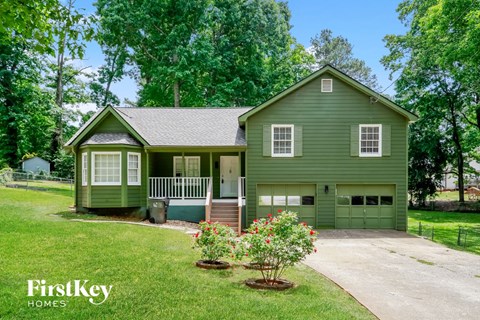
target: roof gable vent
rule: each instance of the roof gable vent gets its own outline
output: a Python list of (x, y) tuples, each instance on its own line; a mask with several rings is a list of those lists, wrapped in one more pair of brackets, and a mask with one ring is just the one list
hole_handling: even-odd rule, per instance
[(321, 92), (332, 92), (333, 90), (333, 83), (332, 79), (322, 79), (321, 84)]

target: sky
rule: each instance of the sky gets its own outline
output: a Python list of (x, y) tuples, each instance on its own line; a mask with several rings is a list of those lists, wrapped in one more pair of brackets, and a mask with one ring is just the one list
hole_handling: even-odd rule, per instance
[[(355, 0), (289, 0), (288, 5), (291, 12), (291, 22), (292, 26), (291, 33), (304, 47), (310, 47), (310, 39), (325, 29), (331, 29), (334, 36), (341, 36), (347, 39), (353, 46), (353, 53), (355, 57), (364, 60), (377, 77), (379, 85), (384, 89), (390, 87), (384, 92), (390, 95), (394, 94), (394, 86), (389, 86), (393, 83), (389, 78), (389, 71), (385, 70), (380, 61), (381, 57), (389, 53), (382, 40), (386, 34), (403, 34), (407, 30), (398, 19), (396, 9), (401, 0), (369, 0), (365, 1)], [(86, 50), (85, 59), (77, 64), (84, 67), (98, 68), (103, 62), (103, 55), (97, 43), (89, 43)], [(131, 79), (126, 79), (113, 85), (112, 90), (122, 101), (126, 98), (135, 101), (137, 88), (135, 81)], [(84, 8), (87, 14), (94, 13), (93, 0), (77, 0), (76, 4), (77, 8)]]

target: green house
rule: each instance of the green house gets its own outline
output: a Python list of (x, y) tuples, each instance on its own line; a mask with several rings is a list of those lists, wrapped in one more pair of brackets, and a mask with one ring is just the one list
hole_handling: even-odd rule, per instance
[(168, 219), (192, 221), (215, 220), (240, 228), (255, 219), (280, 210), (297, 211), (301, 220), (315, 227), (348, 228), (378, 228), (407, 230), (407, 140), (408, 124), (418, 117), (330, 66), (326, 66), (255, 108), (120, 108), (106, 107), (93, 116), (65, 145), (76, 156), (76, 208), (80, 211), (128, 208), (147, 214), (150, 200), (168, 199)]

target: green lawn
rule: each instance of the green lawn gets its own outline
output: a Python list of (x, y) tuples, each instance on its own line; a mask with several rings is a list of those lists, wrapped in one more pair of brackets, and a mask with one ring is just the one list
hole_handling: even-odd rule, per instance
[[(190, 236), (178, 231), (122, 224), (73, 222), (54, 214), (66, 211), (73, 198), (60, 194), (3, 188), (0, 191), (0, 319), (375, 319), (373, 315), (342, 290), (320, 275), (303, 265), (293, 268), (286, 273), (286, 278), (298, 284), (296, 288), (283, 292), (257, 291), (246, 287), (242, 281), (250, 277), (258, 277), (257, 273), (239, 267), (228, 271), (210, 271), (197, 268), (193, 264), (199, 257), (197, 252), (191, 249), (192, 242)], [(91, 304), (84, 297), (65, 297), (43, 298), (39, 296), (27, 297), (27, 283), (29, 279), (45, 279), (49, 285), (76, 280), (90, 280), (91, 284), (113, 285), (109, 298), (104, 304), (97, 306)], [(65, 300), (68, 304), (62, 308), (47, 307), (37, 308), (27, 306), (30, 300)]]
[[(445, 245), (451, 248), (459, 250), (463, 250), (475, 253), (480, 255), (480, 213), (468, 213), (446, 212), (430, 211), (410, 210), (409, 213), (408, 225), (409, 227), (407, 232), (418, 235), (419, 222), (422, 222), (422, 225), (427, 226), (427, 230), (430, 226), (434, 226), (434, 241)], [(479, 231), (467, 233), (467, 246), (458, 246), (457, 243), (459, 226), (469, 228), (469, 229), (474, 228)]]

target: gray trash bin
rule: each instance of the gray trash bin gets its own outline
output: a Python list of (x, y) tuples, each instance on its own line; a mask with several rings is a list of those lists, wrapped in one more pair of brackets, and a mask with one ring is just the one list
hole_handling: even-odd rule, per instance
[(154, 223), (156, 223), (161, 224), (166, 222), (166, 209), (167, 205), (165, 200), (151, 199), (150, 198), (149, 203), (150, 221)]

